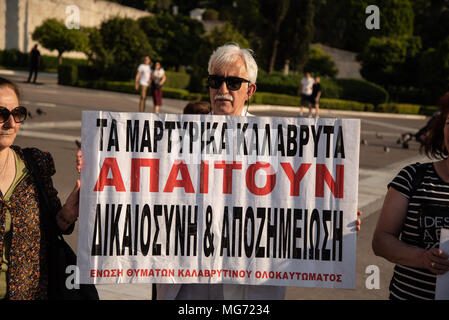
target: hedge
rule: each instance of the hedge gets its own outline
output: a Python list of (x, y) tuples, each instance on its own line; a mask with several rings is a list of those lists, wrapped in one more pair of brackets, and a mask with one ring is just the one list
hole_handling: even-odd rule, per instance
[[(322, 98), (331, 98), (370, 103), (376, 105), (388, 102), (389, 98), (388, 92), (383, 88), (373, 83), (364, 80), (356, 79), (333, 79), (321, 76)], [(268, 74), (261, 72), (257, 81), (257, 87), (259, 91), (298, 96), (298, 92), (302, 76), (298, 75), (286, 75), (278, 73)]]
[[(30, 64), (29, 57), (29, 53), (23, 53), (16, 49), (8, 49), (6, 50), (0, 51), (0, 65), (7, 67), (21, 69), (28, 69)], [(47, 72), (56, 72), (59, 66), (58, 57), (54, 56), (41, 55), (41, 58), (39, 70)], [(87, 65), (87, 60), (83, 59), (67, 58), (63, 58), (63, 65)]]
[(260, 72), (257, 79), (257, 90), (261, 92), (269, 92), (283, 94), (294, 95), (298, 95), (298, 91), (300, 83), (302, 77), (298, 75), (285, 75), (278, 73), (271, 74), (267, 74), (263, 72)]
[(378, 105), (376, 111), (381, 112), (391, 113), (412, 114), (419, 114), (420, 112), (420, 108), (422, 108), (418, 105), (409, 104), (393, 103), (386, 103)]
[[(133, 94), (139, 94), (139, 92), (135, 89), (134, 82), (105, 81), (103, 80), (98, 81), (94, 81), (78, 80), (75, 86), (87, 88), (103, 90), (126, 93)], [(184, 100), (192, 101), (193, 100), (209, 100), (208, 96), (196, 93), (191, 93), (185, 89), (171, 88), (164, 86), (162, 89), (163, 93), (163, 97), (168, 98)]]
[(375, 105), (382, 104), (388, 102), (389, 98), (389, 94), (385, 89), (378, 85), (364, 80), (356, 79), (335, 79), (336, 84), (342, 88), (342, 90), (338, 98), (345, 100), (349, 100), (363, 102), (371, 103)]
[[(273, 93), (261, 92), (256, 92), (250, 101), (251, 103), (258, 104), (278, 105), (289, 106), (300, 106), (300, 98), (295, 96), (286, 95)], [(320, 108), (331, 109), (343, 110), (366, 111), (374, 111), (375, 109), (373, 104), (345, 100), (335, 99), (328, 99), (324, 98), (320, 100)]]
[(364, 111), (373, 111), (375, 110), (375, 106), (373, 104), (354, 101), (345, 100), (337, 99), (330, 99), (322, 98), (324, 99), (320, 99), (320, 108), (329, 109), (341, 110)]
[(63, 65), (65, 64), (58, 66), (58, 84), (67, 85), (76, 85), (76, 84), (78, 80), (78, 69), (76, 66), (70, 65)]
[(424, 105), (398, 103), (390, 102), (392, 103), (381, 104), (377, 106), (376, 111), (381, 112), (393, 113), (408, 114), (414, 114), (431, 115), (437, 111), (438, 107), (434, 106)]
[(166, 75), (166, 81), (165, 85), (168, 87), (173, 88), (185, 89), (188, 87), (190, 80), (190, 75), (184, 72), (165, 71)]
[(250, 103), (259, 104), (275, 105), (294, 106), (299, 106), (300, 101), (300, 97), (283, 94), (279, 94), (266, 92), (256, 92), (253, 96), (250, 101)]
[[(95, 73), (92, 67), (87, 66), (67, 65), (63, 64), (58, 70), (59, 75), (58, 80), (59, 84), (74, 85), (89, 88), (113, 91), (134, 94), (138, 94), (134, 86), (134, 81), (123, 82), (119, 81), (93, 80), (87, 80), (81, 78), (95, 78)], [(329, 109), (363, 111), (372, 111), (430, 115), (436, 111), (436, 107), (432, 106), (422, 106), (409, 104), (393, 103), (382, 103), (375, 107), (374, 103), (356, 101), (345, 99), (328, 98), (328, 95), (320, 100), (320, 108)], [(167, 71), (167, 82), (163, 89), (163, 97), (184, 100), (200, 100), (209, 101), (208, 94), (192, 93), (183, 88), (172, 88), (168, 79), (173, 78), (172, 85), (176, 84), (184, 88), (188, 82), (189, 74)], [(266, 92), (261, 92), (258, 85), (258, 90), (251, 99), (250, 102), (254, 104), (279, 105), (288, 106), (299, 106), (300, 102), (300, 97), (296, 95), (292, 95)], [(359, 80), (341, 81), (342, 86), (328, 87), (332, 92), (337, 93), (341, 90), (346, 92), (346, 94), (350, 91), (347, 87), (354, 83), (360, 87), (365, 86), (365, 93), (374, 88), (372, 92), (372, 97), (381, 97), (380, 91), (369, 83)], [(336, 84), (342, 80), (337, 80)]]

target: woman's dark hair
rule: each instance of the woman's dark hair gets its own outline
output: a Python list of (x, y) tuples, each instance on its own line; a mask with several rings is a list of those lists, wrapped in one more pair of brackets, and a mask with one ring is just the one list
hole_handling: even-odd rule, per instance
[(448, 151), (445, 144), (444, 137), (444, 130), (447, 118), (449, 114), (449, 91), (440, 98), (438, 104), (440, 112), (433, 123), (430, 130), (429, 134), (426, 136), (423, 147), (426, 155), (430, 158), (439, 159), (446, 159), (448, 156)]
[(0, 88), (4, 88), (5, 87), (9, 88), (14, 91), (16, 95), (18, 100), (20, 100), (20, 95), (19, 90), (17, 85), (11, 81), (4, 78), (0, 77)]

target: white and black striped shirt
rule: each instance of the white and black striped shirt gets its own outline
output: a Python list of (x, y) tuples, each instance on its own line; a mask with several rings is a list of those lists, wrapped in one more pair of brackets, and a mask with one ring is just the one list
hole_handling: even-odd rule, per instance
[[(438, 247), (439, 243), (439, 229), (442, 227), (449, 227), (449, 225), (441, 225), (440, 221), (449, 219), (435, 219), (434, 214), (443, 215), (449, 218), (449, 183), (444, 182), (438, 175), (435, 170), (433, 165), (427, 165), (421, 181), (417, 186), (415, 192), (413, 192), (413, 184), (417, 174), (417, 169), (420, 164), (415, 164), (404, 167), (388, 186), (394, 188), (410, 200), (405, 220), (400, 237), (402, 241), (410, 245), (427, 249), (431, 247)], [(425, 269), (414, 268), (402, 265), (395, 265), (393, 277), (390, 283), (390, 299), (435, 299), (435, 293), (436, 275)], [(429, 210), (424, 209), (429, 206), (433, 207)], [(438, 225), (434, 221), (439, 221)]]

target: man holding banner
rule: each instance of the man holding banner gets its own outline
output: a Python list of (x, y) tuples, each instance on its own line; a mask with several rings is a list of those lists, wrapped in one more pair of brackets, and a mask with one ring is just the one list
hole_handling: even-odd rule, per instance
[[(248, 108), (245, 108), (245, 102), (249, 100), (256, 91), (256, 83), (258, 68), (250, 50), (242, 49), (237, 45), (233, 44), (227, 44), (216, 49), (210, 57), (208, 67), (208, 86), (210, 91), (210, 95), (212, 114), (217, 115), (240, 116), (251, 116), (248, 112)], [(246, 299), (284, 299), (286, 288), (277, 286), (257, 286), (233, 284), (175, 284), (171, 285), (163, 284), (157, 284), (157, 299), (200, 300)]]
[(81, 175), (81, 186), (78, 262), (81, 283), (157, 283), (157, 299), (197, 299), (284, 299), (287, 286), (355, 288), (355, 265), (356, 233), (360, 225), (357, 215), (358, 171), (360, 120), (314, 119), (251, 117), (244, 105), (256, 91), (257, 65), (250, 51), (232, 43), (218, 48), (210, 57), (208, 82), (212, 111), (210, 115), (169, 115), (96, 112), (83, 112), (83, 160), (86, 164)]

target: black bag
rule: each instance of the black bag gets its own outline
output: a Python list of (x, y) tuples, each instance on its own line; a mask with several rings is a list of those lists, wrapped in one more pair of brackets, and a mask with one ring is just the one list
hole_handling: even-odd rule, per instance
[(66, 283), (67, 277), (71, 275), (66, 273), (67, 266), (76, 266), (76, 255), (69, 245), (65, 241), (56, 224), (56, 212), (43, 187), (40, 172), (32, 156), (30, 149), (26, 148), (23, 150), (27, 167), (30, 171), (35, 181), (38, 192), (42, 226), (46, 236), (48, 246), (47, 249), (48, 279), (48, 299), (53, 300), (100, 300), (95, 285), (80, 284), (78, 289), (68, 289)]
[(152, 85), (153, 89), (159, 89), (163, 86), (160, 84), (162, 80), (162, 78), (156, 78), (156, 77), (152, 79)]

